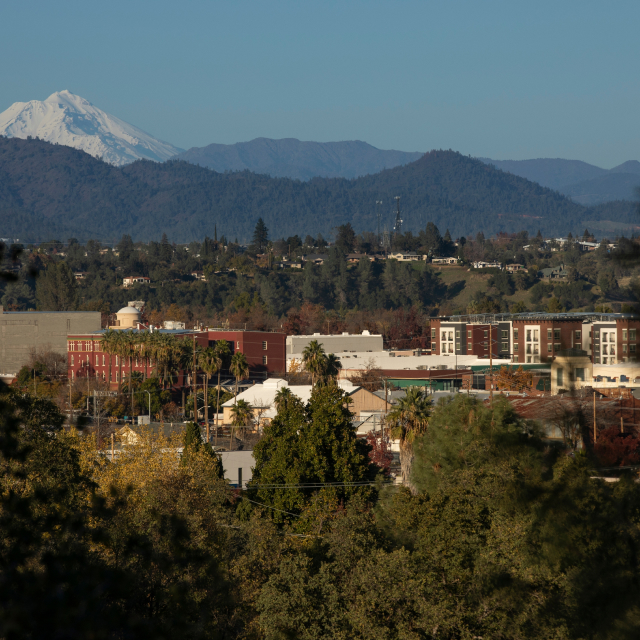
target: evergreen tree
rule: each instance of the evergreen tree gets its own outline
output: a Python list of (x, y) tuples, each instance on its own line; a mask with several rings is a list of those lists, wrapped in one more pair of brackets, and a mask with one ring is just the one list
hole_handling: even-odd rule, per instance
[[(315, 387), (310, 400), (306, 406), (296, 396), (280, 402), (277, 415), (264, 430), (264, 436), (254, 448), (255, 467), (252, 479), (248, 486), (256, 501), (273, 508), (269, 515), (278, 523), (291, 519), (285, 512), (300, 514), (308, 506), (313, 498), (315, 503), (349, 499), (357, 495), (370, 495), (370, 490), (362, 487), (328, 486), (305, 489), (303, 484), (365, 482), (376, 472), (368, 459), (369, 446), (357, 437), (351, 414), (347, 407), (348, 397), (336, 384)], [(273, 485), (288, 485), (292, 488), (273, 488)]]
[(258, 253), (263, 253), (266, 249), (269, 237), (268, 236), (268, 229), (262, 217), (260, 217), (257, 222), (253, 233), (252, 242), (253, 250)]
[(161, 259), (166, 262), (170, 262), (172, 258), (173, 254), (173, 249), (167, 237), (166, 233), (163, 233), (161, 241), (161, 247), (160, 251)]
[(356, 237), (355, 232), (350, 222), (345, 224), (341, 225), (337, 228), (336, 241), (336, 246), (344, 253), (348, 253), (352, 252), (355, 246)]
[(57, 264), (53, 263), (49, 265), (44, 273), (38, 278), (36, 288), (36, 294), (38, 310), (47, 311), (65, 311), (77, 309), (77, 284), (73, 273), (65, 261)]

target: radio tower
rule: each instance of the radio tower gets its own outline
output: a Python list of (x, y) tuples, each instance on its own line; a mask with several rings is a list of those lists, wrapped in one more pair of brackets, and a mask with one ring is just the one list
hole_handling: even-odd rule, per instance
[(401, 232), (402, 224), (403, 220), (401, 219), (400, 208), (400, 196), (396, 196), (395, 199), (397, 203), (397, 209), (395, 222), (394, 227), (394, 233), (397, 237)]

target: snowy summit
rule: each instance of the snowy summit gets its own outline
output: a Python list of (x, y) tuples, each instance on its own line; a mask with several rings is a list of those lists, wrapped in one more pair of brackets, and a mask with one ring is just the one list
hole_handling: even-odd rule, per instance
[(153, 137), (141, 130), (99, 109), (83, 98), (65, 90), (53, 94), (44, 101), (17, 102), (0, 114), (0, 135), (25, 139), (29, 136), (79, 149), (116, 166), (124, 165), (139, 159), (146, 159), (163, 162), (183, 150)]

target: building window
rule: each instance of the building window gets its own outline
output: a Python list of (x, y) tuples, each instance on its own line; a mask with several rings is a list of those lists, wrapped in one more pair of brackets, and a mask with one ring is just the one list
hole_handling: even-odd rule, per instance
[(629, 340), (631, 341), (635, 341), (636, 339), (636, 329), (630, 329), (629, 332)]
[(623, 329), (622, 332), (622, 337), (623, 341), (627, 341), (628, 339), (628, 331), (625, 329)]
[(560, 340), (560, 336), (561, 332), (560, 329), (554, 329), (554, 340)]
[(514, 343), (514, 352), (517, 352), (519, 349), (519, 345), (518, 343)]
[(119, 382), (119, 373), (117, 370), (115, 376), (115, 381), (118, 382)]
[(263, 350), (267, 350), (267, 341), (263, 341), (262, 344), (262, 348)]
[(448, 353), (453, 353), (453, 345), (454, 344), (450, 343), (448, 345)]
[(240, 343), (241, 342), (237, 341), (237, 347), (235, 348), (240, 349)]
[(99, 356), (96, 356), (96, 366), (99, 366)]
[(555, 351), (559, 351), (561, 348), (561, 344), (559, 343), (554, 343), (554, 349)]
[(634, 344), (630, 344), (629, 347), (629, 352), (632, 353), (636, 353), (636, 345)]
[(501, 335), (502, 339), (507, 339), (508, 337), (508, 331), (503, 329)]
[(441, 340), (444, 341), (446, 341), (447, 337), (446, 339), (446, 333), (447, 332), (443, 331), (442, 332)]
[(518, 363), (519, 361), (519, 357), (518, 355), (514, 355), (513, 360), (513, 362)]
[(552, 343), (548, 343), (547, 346), (547, 352), (550, 353), (552, 352), (552, 347), (553, 347)]
[(458, 339), (459, 340), (461, 336), (460, 331), (461, 330), (456, 330), (456, 339)]
[(622, 345), (623, 353), (627, 353), (627, 344), (624, 344)]
[(263, 356), (262, 361), (263, 365), (267, 365), (267, 356)]
[(585, 369), (583, 368), (576, 368), (575, 371), (575, 379), (578, 381), (585, 381)]
[(606, 343), (604, 346), (603, 344), (602, 351), (603, 355), (608, 355), (608, 346)]
[(117, 354), (115, 360), (115, 365), (116, 367), (119, 366), (119, 357)]
[(71, 375), (72, 373), (72, 380), (76, 379), (75, 378), (75, 371), (72, 370)]
[(453, 341), (453, 331), (449, 331), (448, 333), (448, 337), (449, 341)]
[(552, 340), (552, 329), (548, 328), (547, 331), (547, 338), (548, 340)]
[(615, 350), (615, 344), (611, 344), (610, 347), (610, 355), (615, 355), (616, 351)]
[(608, 364), (608, 358), (604, 356), (602, 360), (604, 365)]
[(433, 328), (431, 330), (431, 338), (435, 340), (436, 338), (436, 330), (437, 329)]
[(473, 348), (472, 342), (468, 342), (468, 351), (471, 352)]
[(518, 328), (514, 328), (513, 333), (514, 340), (518, 340), (519, 329)]
[(577, 341), (581, 341), (581, 330), (576, 330), (575, 333), (575, 340)]
[(456, 351), (460, 351), (461, 349), (461, 344), (460, 342), (456, 342)]
[(489, 343), (485, 342), (483, 344), (485, 350), (488, 350), (488, 344)]
[(71, 355), (71, 366), (74, 366), (75, 362), (74, 364), (74, 355)]
[(468, 337), (470, 340), (472, 337), (472, 331), (470, 330), (467, 331)]
[(484, 338), (487, 338), (488, 336), (488, 332), (486, 329), (484, 332)]
[(502, 350), (507, 352), (509, 347), (508, 342), (503, 342), (502, 345)]
[(603, 332), (602, 335), (602, 343), (607, 342), (607, 338), (608, 334), (605, 332)]
[(531, 342), (531, 337), (532, 331), (529, 329), (527, 329), (526, 332), (526, 340), (527, 342)]
[(595, 339), (599, 339), (600, 334), (599, 330), (595, 330), (594, 333), (594, 337)]
[(556, 383), (558, 386), (562, 386), (563, 384), (563, 369), (559, 368), (557, 370), (557, 378)]
[(102, 365), (105, 366), (105, 357), (103, 354), (102, 359)]

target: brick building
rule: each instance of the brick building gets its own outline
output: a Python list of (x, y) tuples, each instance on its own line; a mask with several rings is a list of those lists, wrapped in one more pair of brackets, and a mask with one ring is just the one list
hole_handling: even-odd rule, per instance
[(628, 314), (580, 312), (558, 314), (536, 313), (456, 316), (435, 318), (431, 322), (432, 353), (436, 355), (452, 354), (463, 355), (474, 355), (478, 357), (509, 358), (513, 363), (531, 364), (552, 362), (558, 352), (568, 349), (585, 350), (594, 364), (607, 365), (636, 361), (638, 357), (638, 339), (640, 335), (640, 319)]
[[(227, 340), (231, 353), (243, 352), (250, 367), (250, 377), (263, 379), (270, 374), (284, 373), (286, 369), (285, 344), (285, 334), (279, 333), (256, 331), (204, 329), (200, 330), (179, 329), (175, 330), (157, 329), (154, 333), (173, 335), (178, 339), (196, 343), (201, 348), (213, 347), (218, 340)], [(102, 339), (105, 332), (101, 331), (71, 334), (67, 337), (68, 375), (70, 379), (81, 378), (98, 378), (106, 382), (109, 377), (109, 370), (111, 365), (111, 387), (116, 389), (120, 382), (129, 376), (129, 359), (105, 353), (102, 347)], [(147, 329), (139, 323), (133, 312), (128, 309), (117, 312), (121, 323), (117, 329), (135, 333), (146, 333)], [(154, 371), (154, 364), (141, 357), (133, 357), (131, 370), (147, 375)], [(174, 383), (180, 387), (188, 384), (189, 371), (178, 371)]]

